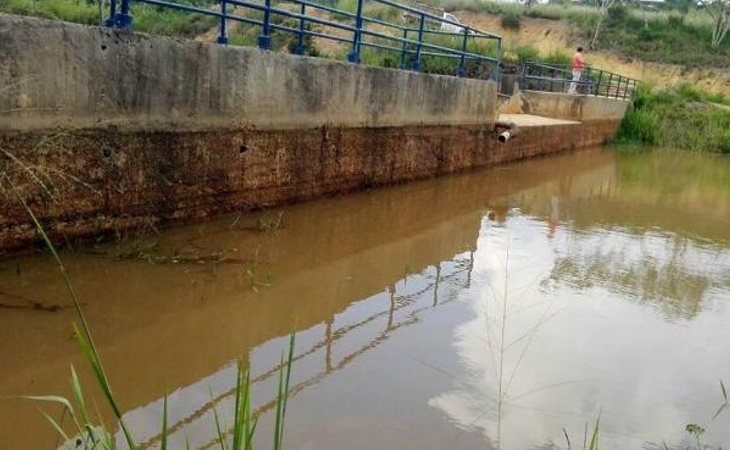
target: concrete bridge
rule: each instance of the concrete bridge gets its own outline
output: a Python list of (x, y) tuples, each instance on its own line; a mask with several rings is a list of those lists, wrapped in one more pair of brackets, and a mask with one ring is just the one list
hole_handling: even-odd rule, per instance
[[(0, 14), (0, 203), (0, 254), (26, 249), (37, 243), (36, 231), (18, 197), (34, 211), (55, 240), (93, 237), (161, 223), (188, 221), (224, 213), (299, 201), (483, 167), (536, 156), (600, 145), (616, 133), (628, 102), (621, 99), (524, 90), (507, 101), (499, 101), (497, 82), (362, 66), (350, 63), (146, 35), (131, 32)], [(494, 126), (507, 120), (521, 127), (520, 136), (505, 143), (498, 142)]]

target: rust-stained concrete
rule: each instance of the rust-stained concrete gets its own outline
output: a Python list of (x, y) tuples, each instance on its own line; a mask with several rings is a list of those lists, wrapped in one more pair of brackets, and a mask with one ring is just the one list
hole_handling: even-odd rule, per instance
[[(536, 156), (600, 145), (617, 131), (618, 121), (523, 125), (521, 135), (505, 144), (499, 144), (491, 126), (455, 126), (356, 128), (312, 128), (304, 130), (223, 130), (188, 132), (144, 132), (112, 133), (100, 130), (78, 130), (50, 138), (46, 133), (28, 133), (0, 136), (0, 146), (36, 168), (53, 167), (54, 172), (40, 171), (49, 191), (44, 190), (24, 170), (1, 159), (2, 170), (10, 170), (10, 176), (56, 241), (120, 232), (162, 222), (188, 221), (228, 212), (299, 201), (489, 166)], [(0, 253), (23, 249), (37, 242), (36, 234), (26, 212), (10, 197), (4, 197), (5, 204), (0, 212)]]

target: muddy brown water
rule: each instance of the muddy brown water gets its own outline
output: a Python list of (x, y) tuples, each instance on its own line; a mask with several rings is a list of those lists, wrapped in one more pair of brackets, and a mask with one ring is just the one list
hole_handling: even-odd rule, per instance
[[(704, 444), (730, 446), (730, 410), (711, 420), (723, 400), (719, 380), (730, 386), (730, 159), (669, 151), (639, 153), (593, 150), (245, 215), (233, 215), (211, 222), (158, 232), (153, 230), (115, 242), (63, 250), (62, 256), (79, 292), (126, 421), (143, 448), (157, 448), (163, 398), (168, 391), (172, 448), (215, 448), (214, 408), (230, 423), (236, 362), (240, 357), (252, 370), (254, 403), (260, 414), (257, 448), (271, 448), (271, 402), (275, 396), (278, 362), (292, 328), (298, 333), (285, 435), (285, 449), (530, 449), (567, 448), (566, 432), (574, 448), (582, 448), (586, 424), (591, 428), (599, 413), (601, 449), (673, 448), (690, 442), (684, 426), (693, 422), (705, 427)], [(77, 367), (88, 396), (94, 398), (108, 423), (114, 423), (71, 335), (72, 312), (58, 272), (45, 254), (0, 262), (0, 398), (26, 394), (69, 394), (69, 365)], [(55, 449), (62, 445), (30, 401), (0, 399), (0, 449)]]

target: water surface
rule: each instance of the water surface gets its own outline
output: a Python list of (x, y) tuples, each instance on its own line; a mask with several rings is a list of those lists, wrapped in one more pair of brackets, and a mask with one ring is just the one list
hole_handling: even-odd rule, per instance
[[(639, 153), (596, 150), (552, 157), (499, 168), (330, 199), (164, 231), (149, 229), (138, 236), (124, 236), (115, 242), (64, 250), (63, 256), (82, 299), (111, 381), (135, 436), (147, 449), (158, 446), (162, 398), (169, 391), (172, 448), (216, 448), (213, 409), (229, 418), (238, 358), (252, 369), (255, 405), (260, 413), (258, 448), (270, 448), (271, 420), (279, 359), (291, 330), (297, 330), (297, 345), (285, 438), (288, 449), (534, 449), (567, 448), (564, 432), (579, 449), (586, 429), (601, 414), (601, 449), (662, 448), (687, 444), (686, 423), (706, 426), (705, 444), (730, 446), (730, 412), (710, 420), (722, 401), (719, 379), (730, 380), (730, 159), (666, 151)], [(79, 369), (83, 383), (109, 423), (113, 423), (71, 335), (72, 314), (61, 278), (46, 255), (0, 261), (0, 398), (20, 394), (67, 394), (70, 363)], [(0, 401), (0, 449), (55, 449), (61, 444), (32, 404), (17, 399)]]

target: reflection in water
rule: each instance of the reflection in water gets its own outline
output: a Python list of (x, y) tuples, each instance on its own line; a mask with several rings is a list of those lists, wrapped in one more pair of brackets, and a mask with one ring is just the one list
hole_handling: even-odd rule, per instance
[[(453, 301), (458, 290), (469, 285), (473, 253), (458, 255), (452, 260), (441, 262), (434, 268), (426, 268), (422, 274), (412, 276), (380, 293), (351, 305), (332, 322), (299, 331), (299, 339), (307, 343), (299, 346), (293, 360), (298, 370), (294, 372), (290, 396), (295, 398), (298, 393), (318, 383), (331, 374), (345, 368), (363, 354), (384, 343), (401, 329), (417, 324), (422, 313)], [(187, 442), (194, 448), (217, 448), (215, 429), (209, 425), (214, 423), (213, 409), (230, 424), (233, 420), (232, 416), (226, 417), (225, 412), (232, 412), (234, 400), (236, 364), (232, 363), (193, 385), (179, 389), (170, 399), (171, 404), (188, 405), (192, 409), (186, 413), (180, 406), (174, 412), (174, 421), (170, 421), (170, 440), (182, 447)], [(263, 361), (256, 360), (256, 356), (249, 355), (249, 366), (256, 368), (252, 373), (252, 387), (256, 401), (253, 406), (256, 414), (260, 415), (274, 408), (276, 403), (274, 385), (280, 367), (279, 363), (272, 365), (268, 353)], [(137, 430), (144, 429), (149, 418), (161, 416), (163, 399), (125, 414), (125, 419)], [(134, 435), (144, 448), (159, 441), (160, 435), (145, 435), (138, 433)], [(195, 400), (205, 398), (206, 394), (213, 398), (201, 406)], [(340, 325), (338, 318), (352, 316), (353, 321), (345, 320)], [(267, 342), (260, 346), (265, 348), (273, 343)], [(299, 370), (305, 364), (306, 370)], [(190, 434), (191, 428), (197, 432)]]
[(689, 239), (680, 235), (666, 236), (649, 234), (636, 236), (614, 233), (608, 234), (596, 233), (588, 237), (577, 233), (567, 252), (557, 258), (549, 276), (543, 283), (546, 288), (550, 283), (567, 283), (574, 289), (586, 290), (598, 286), (612, 291), (625, 298), (654, 304), (668, 318), (692, 319), (701, 311), (704, 298), (713, 287), (727, 289), (730, 284), (730, 272), (716, 261), (721, 254), (698, 246)]
[[(81, 296), (125, 417), (143, 448), (157, 448), (164, 392), (169, 391), (172, 448), (215, 448), (214, 408), (230, 424), (237, 357), (244, 358), (252, 372), (254, 404), (260, 416), (257, 446), (268, 448), (280, 353), (296, 323), (297, 343), (286, 437), (291, 449), (566, 448), (563, 429), (579, 444), (585, 426), (602, 410), (602, 444), (609, 448), (643, 448), (663, 441), (682, 442), (684, 424), (709, 419), (719, 400), (717, 378), (730, 379), (726, 331), (730, 321), (730, 209), (730, 162), (700, 155), (614, 154), (595, 150), (501, 168), (221, 220), (66, 253), (64, 257)], [(72, 312), (64, 308), (64, 291), (49, 262), (41, 256), (0, 262), (0, 313), (0, 395), (68, 393), (68, 364), (86, 367), (69, 335)], [(0, 404), (0, 448), (49, 449), (61, 445), (31, 405), (5, 401)], [(730, 443), (730, 430), (719, 423), (708, 426), (707, 443)], [(81, 380), (96, 400), (101, 399), (85, 369)], [(273, 219), (282, 226), (261, 227)]]

